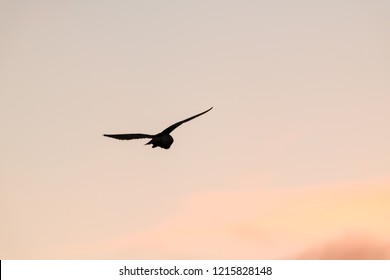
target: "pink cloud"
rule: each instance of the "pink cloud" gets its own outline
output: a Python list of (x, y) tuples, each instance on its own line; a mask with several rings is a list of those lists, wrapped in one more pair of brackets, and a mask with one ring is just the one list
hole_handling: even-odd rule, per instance
[(356, 232), (352, 232), (343, 235), (336, 239), (313, 247), (298, 255), (293, 259), (307, 259), (334, 260), (375, 260), (390, 259), (390, 244), (389, 240), (385, 240), (371, 235)]

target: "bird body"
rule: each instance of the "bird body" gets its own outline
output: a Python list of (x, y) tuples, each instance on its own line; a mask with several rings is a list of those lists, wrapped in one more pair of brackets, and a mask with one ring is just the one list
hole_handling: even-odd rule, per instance
[(171, 132), (182, 124), (202, 115), (209, 111), (214, 107), (212, 107), (207, 110), (203, 112), (176, 123), (170, 126), (161, 132), (155, 135), (144, 134), (140, 133), (128, 134), (104, 134), (104, 136), (113, 138), (121, 140), (131, 140), (136, 139), (151, 138), (151, 140), (144, 145), (152, 145), (152, 148), (159, 147), (166, 149), (169, 149), (174, 141), (173, 137), (170, 134)]
[(144, 145), (152, 145), (152, 148), (159, 147), (166, 149), (169, 149), (172, 144), (174, 141), (173, 137), (171, 135), (167, 134), (157, 134), (147, 143)]

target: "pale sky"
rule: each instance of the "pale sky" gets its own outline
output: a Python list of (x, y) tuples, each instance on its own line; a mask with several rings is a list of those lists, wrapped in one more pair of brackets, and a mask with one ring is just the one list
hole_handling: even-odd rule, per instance
[[(231, 258), (273, 258), (390, 258), (390, 230), (388, 220), (390, 213), (390, 1), (286, 1), (124, 1), (55, 1), (0, 0), (0, 124), (2, 136), (0, 142), (0, 259), (48, 259)], [(148, 139), (120, 141), (103, 137), (104, 133), (158, 133), (173, 123), (203, 111), (212, 106), (213, 110), (175, 130), (172, 135), (175, 140), (169, 151), (144, 145)], [(316, 254), (318, 248), (332, 248), (346, 239), (362, 250), (327, 256)]]

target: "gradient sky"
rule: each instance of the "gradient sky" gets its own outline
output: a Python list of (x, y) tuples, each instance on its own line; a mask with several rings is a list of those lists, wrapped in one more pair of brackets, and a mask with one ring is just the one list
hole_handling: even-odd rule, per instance
[[(147, 258), (390, 258), (390, 119), (390, 36), (389, 1), (303, 1), (221, 1), (59, 1), (2, 0), (0, 4), (0, 124), (2, 136), (0, 140), (0, 259)], [(105, 133), (156, 133), (175, 122), (212, 107), (212, 111), (172, 132), (175, 141), (170, 150), (154, 149), (143, 145), (146, 140), (118, 141), (101, 136)]]

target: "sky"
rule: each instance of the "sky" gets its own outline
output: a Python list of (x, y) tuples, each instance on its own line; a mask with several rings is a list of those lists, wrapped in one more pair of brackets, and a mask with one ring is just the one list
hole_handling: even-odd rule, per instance
[[(0, 0), (0, 124), (2, 136), (0, 140), (0, 259), (390, 259), (390, 109), (390, 36), (389, 1), (304, 1), (231, 1), (123, 1)], [(121, 141), (101, 136), (118, 133), (157, 133), (174, 123), (212, 107), (212, 111), (177, 128), (172, 134), (175, 141), (169, 150), (144, 146), (148, 139)]]

